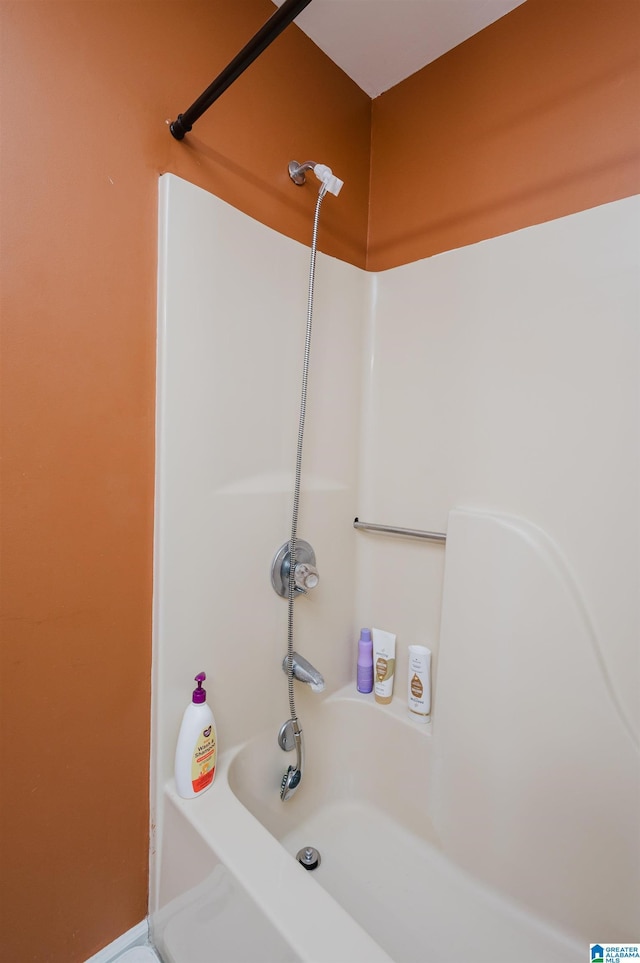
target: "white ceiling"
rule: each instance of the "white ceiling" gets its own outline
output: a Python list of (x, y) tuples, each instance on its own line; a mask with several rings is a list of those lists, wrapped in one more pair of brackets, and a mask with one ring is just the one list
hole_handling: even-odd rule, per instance
[[(373, 99), (521, 4), (525, 0), (313, 0), (294, 22), (346, 73)], [(280, 7), (285, 0), (272, 0)]]

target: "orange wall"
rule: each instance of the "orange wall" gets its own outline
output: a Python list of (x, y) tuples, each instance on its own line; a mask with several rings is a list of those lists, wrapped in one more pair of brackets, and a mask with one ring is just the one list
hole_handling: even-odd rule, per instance
[(267, 0), (183, 2), (54, 2), (2, 3), (2, 452), (2, 692), (0, 957), (13, 963), (82, 961), (145, 917), (147, 907), (149, 715), (151, 640), (157, 177), (168, 169), (206, 188), (278, 230), (309, 243), (316, 191), (295, 188), (285, 171), (289, 159), (320, 159), (341, 172), (367, 172), (349, 179), (338, 204), (323, 211), (319, 247), (336, 256), (363, 266), (365, 258), (371, 103), (296, 27), (290, 27), (202, 119), (182, 145), (171, 137), (164, 122), (186, 108), (275, 10)]
[[(284, 233), (308, 244), (315, 191), (294, 189), (285, 172), (289, 158), (326, 160), (347, 181), (338, 204), (323, 208), (319, 247), (361, 267), (367, 259), (371, 102), (296, 29), (291, 26), (202, 119), (181, 145), (170, 137), (164, 121), (183, 111), (274, 10), (268, 0), (12, 2), (2, 2), (2, 344), (2, 755), (0, 759), (2, 957), (15, 962), (77, 963), (142, 919), (146, 912), (153, 484), (157, 176), (170, 169)], [(638, 184), (638, 0), (529, 0), (525, 5), (373, 102), (373, 160), (368, 267), (381, 269), (633, 193)]]
[(640, 6), (637, 0), (528, 0), (523, 5), (373, 101), (371, 202), (367, 267), (371, 270), (385, 269), (605, 203), (640, 191)]

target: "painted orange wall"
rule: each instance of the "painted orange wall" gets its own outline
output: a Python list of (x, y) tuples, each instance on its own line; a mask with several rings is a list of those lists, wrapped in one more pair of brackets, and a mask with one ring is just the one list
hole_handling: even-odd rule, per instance
[(636, 0), (528, 0), (523, 5), (373, 101), (371, 198), (367, 268), (378, 271), (632, 195), (640, 191), (640, 5)]
[[(341, 170), (369, 171), (370, 100), (295, 27), (289, 28), (200, 122), (182, 145), (171, 137), (164, 122), (186, 108), (275, 10), (267, 0), (183, 2), (51, 2), (2, 2), (2, 233), (2, 688), (0, 957), (11, 962), (78, 963), (143, 919), (147, 908), (149, 741), (154, 450), (157, 206), (157, 176), (168, 169), (206, 188), (273, 227), (308, 244), (315, 191), (295, 188), (285, 171), (288, 160), (315, 157)], [(351, 179), (337, 205), (323, 213), (319, 247), (338, 257), (364, 266), (368, 207), (367, 175)]]
[[(638, 192), (638, 0), (532, 0), (385, 95), (372, 103), (294, 27), (288, 29), (179, 144), (167, 132), (165, 120), (183, 111), (274, 10), (268, 0), (3, 1), (2, 15), (2, 274), (0, 292), (2, 315), (2, 754), (0, 758), (2, 957), (15, 962), (77, 963), (139, 921), (146, 913), (153, 490), (157, 176), (170, 169), (288, 235), (308, 244), (315, 192), (294, 189), (285, 173), (288, 159), (325, 159), (346, 179), (339, 203), (324, 208), (319, 247), (334, 256), (377, 270)], [(370, 219), (368, 181), (372, 135), (373, 164)]]

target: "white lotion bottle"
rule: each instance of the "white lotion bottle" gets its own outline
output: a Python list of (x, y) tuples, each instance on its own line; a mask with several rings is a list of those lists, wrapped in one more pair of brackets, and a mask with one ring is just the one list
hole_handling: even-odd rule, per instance
[(206, 677), (205, 672), (200, 672), (195, 678), (198, 687), (193, 691), (192, 701), (187, 707), (184, 713), (176, 747), (174, 771), (177, 792), (183, 798), (193, 798), (204, 792), (212, 785), (215, 774), (217, 755), (217, 734), (215, 722), (212, 712), (206, 701), (206, 690), (201, 686)]
[(420, 645), (410, 645), (408, 648), (409, 652), (408, 675), (408, 701), (409, 715), (414, 721), (425, 724), (430, 721), (431, 703), (431, 683), (430, 679), (431, 653), (427, 647)]
[(396, 638), (395, 634), (381, 630), (372, 628), (373, 645), (374, 693), (376, 702), (383, 704), (389, 704), (392, 700), (395, 671), (395, 658)]

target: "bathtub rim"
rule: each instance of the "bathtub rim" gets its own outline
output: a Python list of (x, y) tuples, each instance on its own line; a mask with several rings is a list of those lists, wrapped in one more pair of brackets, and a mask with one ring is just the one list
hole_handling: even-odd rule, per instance
[[(250, 739), (221, 753), (214, 785), (198, 798), (186, 800), (178, 796), (173, 778), (165, 784), (163, 796), (187, 821), (224, 866), (229, 870), (275, 928), (305, 963), (326, 963), (327, 959), (335, 958), (337, 945), (341, 956), (353, 963), (393, 963), (392, 959), (313, 877), (298, 866), (295, 860), (235, 795), (228, 784), (228, 769), (234, 758)], [(220, 826), (233, 826), (233, 831), (221, 831)], [(152, 927), (154, 914), (163, 908), (157, 905), (152, 913)], [(288, 905), (283, 908), (283, 895)]]

